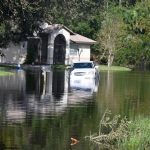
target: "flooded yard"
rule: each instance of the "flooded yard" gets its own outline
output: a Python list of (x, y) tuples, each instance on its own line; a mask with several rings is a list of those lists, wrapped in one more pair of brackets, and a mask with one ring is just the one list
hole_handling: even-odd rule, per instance
[[(79, 86), (75, 88), (70, 82), (69, 72), (66, 70), (51, 70), (48, 72), (36, 71), (12, 70), (15, 75), (4, 76), (0, 77), (0, 149), (3, 150), (7, 149), (32, 150), (92, 150), (90, 143), (83, 138), (93, 133), (98, 129), (99, 122), (105, 110), (110, 109), (113, 115), (119, 114), (122, 116), (126, 116), (129, 118), (133, 118), (140, 115), (146, 116), (150, 116), (150, 91), (149, 93), (150, 85), (150, 72), (100, 72), (100, 79), (85, 80), (85, 86), (80, 88), (80, 81), (73, 81)], [(71, 138), (75, 138), (80, 141), (75, 145), (71, 146)]]

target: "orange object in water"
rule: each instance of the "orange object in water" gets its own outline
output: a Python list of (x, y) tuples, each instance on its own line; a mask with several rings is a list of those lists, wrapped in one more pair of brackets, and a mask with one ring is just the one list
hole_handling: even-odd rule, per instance
[(79, 141), (76, 139), (71, 137), (71, 146), (77, 144)]

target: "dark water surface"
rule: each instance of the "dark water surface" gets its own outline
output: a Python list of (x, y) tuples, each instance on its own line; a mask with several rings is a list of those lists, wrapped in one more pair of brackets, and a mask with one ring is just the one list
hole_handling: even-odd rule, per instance
[[(90, 144), (86, 141), (84, 137), (96, 131), (97, 131), (100, 119), (107, 108), (111, 110), (113, 115), (120, 114), (121, 116), (134, 117), (139, 115), (150, 116), (150, 72), (100, 72), (100, 80), (93, 81), (91, 82), (91, 87), (84, 89), (71, 89), (69, 82), (69, 75), (68, 71), (54, 71), (46, 72), (17, 70), (19, 71), (13, 71), (15, 75), (4, 77), (0, 77), (0, 150), (11, 149), (18, 150), (92, 150)], [(70, 146), (71, 142), (70, 137), (77, 138), (80, 142), (74, 146)], [(86, 79), (85, 84), (89, 85), (88, 82)]]

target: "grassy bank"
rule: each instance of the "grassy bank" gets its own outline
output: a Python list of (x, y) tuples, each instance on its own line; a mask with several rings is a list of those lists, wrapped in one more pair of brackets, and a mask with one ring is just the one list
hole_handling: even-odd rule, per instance
[(4, 71), (0, 71), (0, 76), (4, 76), (13, 75), (13, 73)]
[(105, 65), (100, 65), (99, 69), (102, 71), (131, 71), (131, 69), (129, 68), (118, 66), (113, 66), (109, 67)]
[(5, 71), (3, 67), (0, 67), (0, 76), (3, 76), (12, 75), (14, 74), (8, 71)]
[(99, 146), (101, 150), (105, 149), (116, 150), (149, 150), (150, 148), (150, 118), (143, 118), (145, 117), (136, 118), (135, 120), (129, 121), (128, 122), (126, 118), (120, 119), (120, 115), (112, 117), (110, 114), (112, 114), (108, 111), (106, 111), (103, 116), (100, 122), (99, 129), (99, 131), (95, 134), (91, 135), (87, 137), (90, 141), (90, 142), (94, 143), (93, 145)]
[(137, 118), (137, 119), (131, 122), (128, 126), (128, 133), (129, 133), (126, 139), (125, 137), (122, 141), (118, 142), (118, 146), (120, 150), (146, 150), (150, 149), (150, 118)]
[[(106, 65), (100, 65), (99, 67), (100, 71), (131, 71), (131, 69), (126, 67), (117, 66), (113, 66), (109, 67)], [(55, 69), (64, 69), (68, 67), (69, 66), (63, 65), (53, 65), (52, 68)]]

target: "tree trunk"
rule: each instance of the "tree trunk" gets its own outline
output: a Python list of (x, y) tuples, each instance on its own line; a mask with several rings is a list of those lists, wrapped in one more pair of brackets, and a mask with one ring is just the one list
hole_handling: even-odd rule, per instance
[(110, 53), (109, 52), (108, 61), (108, 66), (109, 68), (112, 64), (114, 59), (114, 54)]
[(121, 8), (122, 4), (122, 0), (119, 0), (119, 5)]

